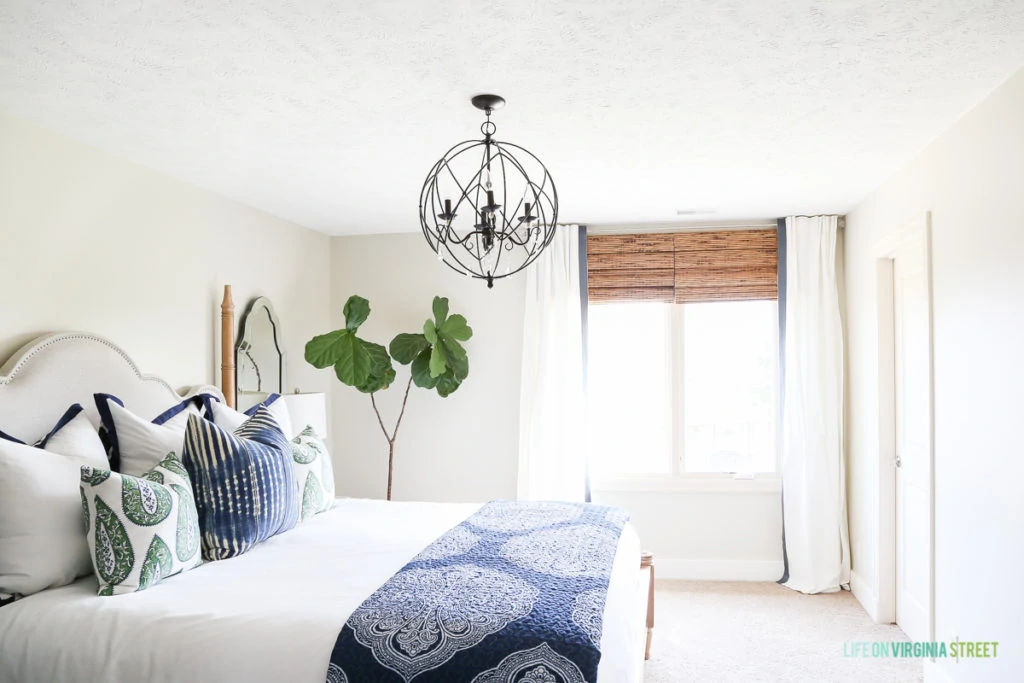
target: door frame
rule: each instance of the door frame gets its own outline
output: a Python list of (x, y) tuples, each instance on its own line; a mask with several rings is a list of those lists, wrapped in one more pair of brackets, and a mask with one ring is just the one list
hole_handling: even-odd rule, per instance
[(935, 419), (933, 279), (931, 213), (927, 212), (913, 218), (878, 242), (873, 251), (876, 262), (877, 289), (878, 435), (876, 531), (878, 535), (877, 569), (877, 622), (895, 624), (897, 583), (896, 560), (896, 427), (894, 258), (901, 249), (917, 241), (924, 246), (924, 259), (926, 272), (928, 329), (929, 455), (929, 592), (928, 607), (929, 639), (935, 641)]

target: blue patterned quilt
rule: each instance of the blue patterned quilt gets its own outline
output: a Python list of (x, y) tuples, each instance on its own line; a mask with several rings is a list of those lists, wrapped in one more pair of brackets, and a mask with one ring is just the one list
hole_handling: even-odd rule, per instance
[(327, 683), (556, 683), (595, 683), (601, 654), (599, 649), (606, 594), (620, 535), (629, 515), (620, 508), (570, 503), (492, 501), (429, 545), (355, 610), (341, 631), (331, 655)]

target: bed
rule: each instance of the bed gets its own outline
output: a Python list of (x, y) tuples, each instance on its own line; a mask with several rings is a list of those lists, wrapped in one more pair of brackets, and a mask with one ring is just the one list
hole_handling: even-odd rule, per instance
[[(231, 560), (209, 562), (139, 593), (98, 597), (96, 576), (86, 576), (69, 585), (51, 588), (0, 607), (0, 681), (255, 681), (324, 682), (336, 637), (354, 610), (435, 539), (476, 512), (480, 505), (337, 499), (331, 509)], [(115, 393), (141, 415), (156, 415), (191, 392), (178, 393), (160, 379), (143, 375), (124, 351), (109, 341), (89, 334), (63, 333), (45, 336), (23, 347), (0, 370), (0, 415), (7, 426), (17, 426), (27, 437), (44, 429), (56, 414), (75, 402), (91, 406), (90, 396), (97, 392)], [(611, 683), (631, 683), (642, 680), (651, 569), (639, 570), (640, 541), (627, 522), (618, 540), (603, 613), (598, 680)]]

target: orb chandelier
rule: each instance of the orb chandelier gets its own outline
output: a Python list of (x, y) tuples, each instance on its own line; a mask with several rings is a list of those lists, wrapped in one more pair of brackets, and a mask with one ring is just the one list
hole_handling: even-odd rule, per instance
[(472, 104), (487, 115), (480, 129), (484, 139), (463, 141), (452, 147), (431, 169), (422, 187), (419, 206), (421, 225), (426, 240), (439, 259), (459, 273), (486, 281), (489, 289), (495, 280), (515, 274), (529, 266), (550, 243), (554, 235), (558, 210), (558, 199), (553, 180), (545, 167), (536, 156), (523, 147), (495, 139), (496, 126), (490, 119), (493, 111), (504, 105), (505, 100), (498, 95), (482, 94), (471, 98)]

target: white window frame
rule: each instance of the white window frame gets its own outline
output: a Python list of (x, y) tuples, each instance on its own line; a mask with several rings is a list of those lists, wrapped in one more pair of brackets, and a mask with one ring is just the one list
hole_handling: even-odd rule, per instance
[[(685, 400), (683, 387), (685, 304), (666, 305), (666, 338), (665, 346), (670, 371), (666, 379), (669, 384), (672, 435), (671, 474), (620, 474), (592, 481), (591, 490), (609, 492), (631, 492), (760, 493), (781, 491), (781, 363), (777, 360), (775, 368), (775, 410), (778, 417), (776, 421), (776, 459), (774, 472), (742, 473), (687, 472), (683, 470), (685, 433)], [(775, 358), (779, 360), (779, 338), (777, 334), (773, 337)]]

